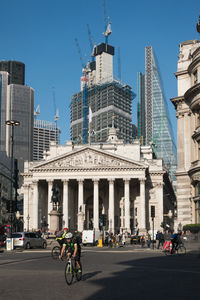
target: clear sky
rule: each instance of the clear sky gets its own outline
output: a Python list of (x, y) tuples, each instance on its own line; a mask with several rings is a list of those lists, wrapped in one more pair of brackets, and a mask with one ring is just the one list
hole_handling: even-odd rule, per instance
[[(102, 0), (9, 0), (0, 2), (0, 60), (16, 60), (24, 62), (26, 66), (26, 84), (35, 89), (35, 108), (39, 103), (41, 112), (39, 119), (53, 121), (55, 113), (53, 102), (53, 86), (55, 91), (56, 106), (59, 110), (60, 117), (58, 124), (62, 132), (61, 137), (61, 144), (70, 139), (70, 96), (80, 90), (81, 62), (73, 39), (78, 38), (82, 54), (86, 63), (91, 54), (87, 29), (88, 23), (92, 34), (93, 41), (97, 43), (103, 42), (104, 20)], [(106, 11), (112, 23), (112, 34), (109, 39), (109, 43), (117, 48), (120, 47), (121, 69), (121, 80), (131, 86), (136, 93), (137, 72), (145, 72), (145, 46), (152, 46), (158, 60), (166, 98), (168, 102), (171, 120), (176, 138), (176, 122), (175, 111), (169, 99), (177, 96), (177, 84), (174, 73), (177, 69), (177, 57), (179, 49), (178, 45), (184, 40), (199, 39), (199, 35), (196, 31), (196, 25), (200, 11), (200, 0), (194, 0), (142, 0), (138, 1), (132, 0), (106, 0)], [(114, 58), (115, 76), (118, 77), (118, 57), (116, 54)], [(133, 121), (136, 125), (136, 98), (133, 102)]]

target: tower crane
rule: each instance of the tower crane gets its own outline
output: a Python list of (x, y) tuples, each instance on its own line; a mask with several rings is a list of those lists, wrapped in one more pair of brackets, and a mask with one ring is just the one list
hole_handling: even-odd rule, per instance
[(102, 0), (103, 9), (104, 19), (104, 28), (105, 32), (103, 32), (103, 34), (105, 37), (105, 43), (108, 44), (108, 36), (112, 33), (111, 26), (111, 21), (110, 23), (109, 18), (106, 13), (105, 0)]
[(94, 52), (95, 44), (93, 42), (90, 29), (89, 24), (87, 24), (88, 34), (89, 40), (91, 51), (91, 57), (92, 63), (94, 60)]
[(40, 113), (40, 105), (37, 105), (36, 109), (34, 109), (34, 115), (36, 119), (38, 115), (39, 117)]
[(56, 131), (55, 140), (57, 144), (57, 122), (59, 118), (59, 111), (57, 107), (56, 106), (56, 101), (55, 92), (55, 88), (53, 88), (52, 93), (53, 99), (54, 111), (55, 113), (54, 118), (56, 127)]
[(81, 80), (83, 88), (83, 143), (86, 144), (87, 144), (88, 140), (88, 122), (87, 117), (88, 107), (87, 98), (88, 90), (87, 86), (88, 80), (88, 75), (91, 70), (90, 69), (90, 65), (89, 61), (85, 66), (84, 63), (83, 58), (81, 52), (80, 46), (79, 45), (78, 40), (76, 37), (75, 41), (78, 52), (80, 57), (82, 68), (82, 74)]

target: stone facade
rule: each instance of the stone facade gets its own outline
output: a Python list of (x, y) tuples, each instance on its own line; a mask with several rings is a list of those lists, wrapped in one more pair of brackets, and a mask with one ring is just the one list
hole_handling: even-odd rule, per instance
[(177, 179), (177, 226), (193, 223), (200, 223), (200, 153), (200, 74), (200, 42), (197, 40), (190, 40), (192, 41), (187, 41), (180, 44), (180, 48), (177, 72), (175, 74), (177, 78), (178, 90), (178, 97), (171, 99), (171, 100), (175, 107), (177, 112), (177, 149), (178, 163), (176, 175)]
[(175, 199), (171, 185), (161, 159), (153, 159), (151, 146), (141, 146), (137, 140), (132, 144), (125, 144), (120, 140), (117, 139), (116, 130), (111, 127), (109, 137), (107, 143), (102, 144), (82, 145), (74, 145), (70, 142), (63, 146), (52, 143), (50, 150), (46, 153), (43, 161), (37, 162), (26, 162), (23, 175), (24, 179), (23, 191), (24, 195), (24, 229), (28, 230), (41, 228), (41, 223), (45, 218), (51, 231), (52, 227), (50, 213), (52, 209), (52, 187), (58, 187), (60, 200), (59, 209), (61, 216), (59, 228), (68, 227), (72, 230), (84, 231), (82, 229), (99, 229), (99, 223), (101, 214), (106, 215), (106, 223), (104, 229), (114, 232), (123, 231), (133, 232), (133, 230), (139, 229), (141, 233), (152, 229), (151, 210), (151, 206), (155, 206), (155, 229), (160, 229), (161, 222), (165, 221), (173, 227), (173, 219), (169, 219), (164, 217), (170, 210), (173, 212)]

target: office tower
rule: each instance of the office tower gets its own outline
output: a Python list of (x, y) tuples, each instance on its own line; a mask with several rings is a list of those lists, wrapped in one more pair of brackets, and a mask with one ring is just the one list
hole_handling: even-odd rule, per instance
[[(76, 143), (97, 142), (106, 141), (108, 136), (109, 129), (112, 125), (118, 129), (117, 133), (119, 139), (123, 139), (126, 144), (132, 142), (132, 101), (134, 94), (130, 86), (128, 85), (122, 85), (121, 82), (114, 80), (113, 73), (113, 63), (114, 47), (104, 43), (102, 43), (94, 48), (94, 56), (96, 60), (88, 64), (84, 70), (84, 74), (81, 78), (81, 91), (73, 95), (71, 99), (71, 140)], [(89, 110), (89, 106), (91, 110), (91, 120), (88, 120)], [(86, 140), (84, 136), (84, 129), (86, 133)], [(87, 134), (89, 131), (89, 141), (87, 138)]]
[(48, 151), (50, 148), (50, 143), (53, 141), (57, 143), (59, 143), (60, 131), (58, 127), (57, 129), (56, 123), (41, 120), (37, 119), (34, 119), (34, 124), (33, 143), (33, 160), (35, 161), (42, 160), (43, 158), (43, 153), (44, 151)]
[(142, 74), (138, 74), (138, 99), (140, 100), (138, 110), (140, 130), (143, 137), (144, 144), (148, 145), (152, 143), (153, 145), (155, 156), (159, 158), (163, 158), (165, 164), (168, 168), (173, 180), (175, 180), (175, 174), (177, 162), (176, 153), (176, 147), (169, 116), (167, 103), (164, 94), (158, 63), (156, 59), (155, 55), (151, 46), (145, 48), (145, 80)]
[(0, 71), (0, 125), (1, 123), (0, 132), (0, 151), (5, 151), (6, 147), (6, 126), (5, 124), (6, 120), (7, 102), (7, 88), (9, 80), (9, 76), (8, 72), (6, 72)]
[[(20, 122), (20, 126), (16, 126), (14, 129), (14, 157), (18, 159), (18, 166), (20, 171), (23, 171), (24, 167), (24, 161), (29, 160), (27, 161), (32, 161), (33, 136), (33, 124), (34, 102), (34, 92), (32, 88), (27, 86), (12, 84), (7, 86), (6, 120), (16, 120)], [(6, 131), (6, 151), (9, 157), (11, 154), (11, 142), (10, 138), (11, 134), (11, 126), (6, 125), (2, 123)]]
[(9, 79), (9, 84), (17, 84), (24, 85), (25, 83), (25, 64), (21, 62), (10, 60), (12, 61), (0, 61), (0, 71), (4, 71), (8, 72), (10, 76)]
[(145, 104), (145, 75), (144, 75), (140, 72), (138, 72), (137, 75), (137, 122), (138, 130), (137, 128), (138, 133), (137, 134), (140, 141), (142, 145), (145, 144)]

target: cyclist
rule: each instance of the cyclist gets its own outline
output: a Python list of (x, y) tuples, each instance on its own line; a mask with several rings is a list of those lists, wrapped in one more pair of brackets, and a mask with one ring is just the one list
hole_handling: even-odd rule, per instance
[(65, 237), (66, 241), (63, 245), (63, 247), (61, 251), (61, 255), (58, 257), (61, 259), (64, 252), (65, 247), (66, 247), (68, 251), (67, 256), (68, 261), (70, 257), (73, 256), (75, 260), (77, 266), (78, 272), (81, 272), (80, 260), (81, 252), (81, 248), (79, 243), (75, 237), (73, 240), (73, 236), (72, 233), (68, 232)]
[(171, 239), (172, 247), (171, 254), (173, 254), (174, 250), (177, 249), (178, 245), (180, 245), (182, 242), (180, 237), (181, 235), (181, 233), (176, 233), (172, 232)]
[[(60, 247), (61, 245), (63, 249), (63, 245), (65, 242), (65, 237), (68, 231), (69, 231), (68, 228), (64, 228), (62, 232), (61, 230), (57, 235), (56, 239), (60, 245)], [(64, 253), (64, 248), (63, 251)]]

